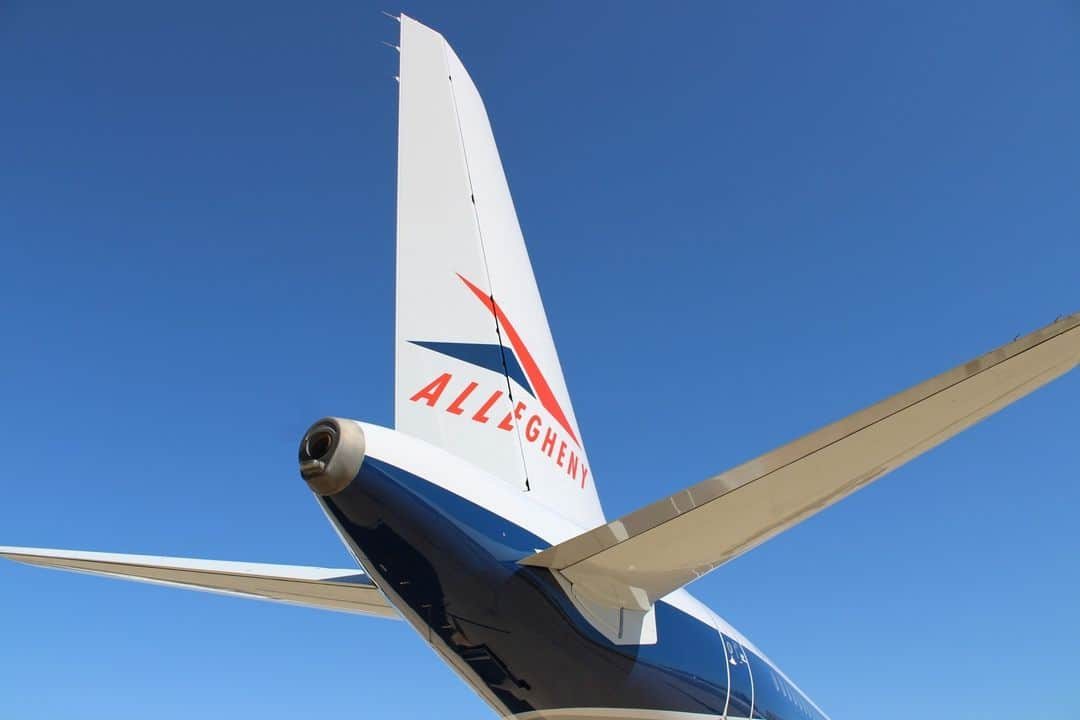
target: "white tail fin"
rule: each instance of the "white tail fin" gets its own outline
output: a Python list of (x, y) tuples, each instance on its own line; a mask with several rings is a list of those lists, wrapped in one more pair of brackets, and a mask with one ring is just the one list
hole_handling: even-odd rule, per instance
[(592, 476), (484, 105), (468, 73), (442, 36), (402, 14), (401, 39), (397, 240), (397, 296), (395, 410), (397, 428), (440, 446), (496, 474), (585, 528), (604, 522)]

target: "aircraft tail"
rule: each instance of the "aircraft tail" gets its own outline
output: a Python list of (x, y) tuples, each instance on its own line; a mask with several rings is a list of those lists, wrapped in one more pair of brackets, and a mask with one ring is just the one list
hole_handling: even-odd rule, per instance
[(439, 34), (402, 14), (399, 104), (395, 410), (396, 428), (440, 446), (496, 474), (587, 529), (604, 521), (589, 465), (484, 104), (456, 54)]

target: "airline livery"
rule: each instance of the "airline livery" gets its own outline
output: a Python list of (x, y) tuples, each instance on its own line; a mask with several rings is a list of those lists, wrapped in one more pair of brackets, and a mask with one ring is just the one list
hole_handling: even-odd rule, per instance
[(401, 15), (394, 429), (332, 416), (314, 423), (300, 441), (299, 472), (360, 568), (332, 569), (12, 547), (0, 548), (0, 555), (31, 564), (404, 620), (503, 718), (576, 720), (819, 719), (827, 717), (762, 651), (684, 589), (687, 584), (864, 486), (1073, 368), (1080, 360), (1080, 314), (1072, 315), (733, 469), (728, 470), (613, 521), (605, 519), (596, 490), (594, 472), (574, 413), (483, 102), (461, 61), (439, 33)]

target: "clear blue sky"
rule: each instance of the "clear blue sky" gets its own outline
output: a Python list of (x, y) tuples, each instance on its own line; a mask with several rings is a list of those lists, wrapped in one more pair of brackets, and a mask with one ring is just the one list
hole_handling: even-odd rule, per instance
[[(613, 517), (767, 450), (1080, 307), (1080, 10), (1072, 2), (576, 4), (498, 3), (61, 2), (8, 1), (0, 5), (0, 441), (5, 463), (0, 543), (336, 566), (350, 562), (295, 471), (296, 440), (311, 420), (331, 413), (391, 424), (396, 63), (396, 25), (377, 10), (403, 10), (446, 34), (485, 96), (606, 509)], [(1059, 718), (1075, 714), (1080, 480), (1077, 425), (1080, 376), (1077, 372), (694, 585), (692, 589), (750, 637), (835, 718)], [(355, 717), (478, 718), (489, 712), (405, 625), (4, 565), (0, 566), (0, 717), (295, 718), (346, 710)]]

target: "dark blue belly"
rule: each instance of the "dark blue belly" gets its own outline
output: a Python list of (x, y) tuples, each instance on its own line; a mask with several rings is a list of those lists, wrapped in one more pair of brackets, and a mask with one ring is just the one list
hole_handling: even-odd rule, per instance
[[(663, 602), (657, 604), (658, 643), (644, 646), (616, 646), (595, 630), (575, 608), (546, 569), (518, 566), (517, 561), (550, 544), (482, 507), (396, 467), (368, 458), (354, 481), (344, 491), (321, 500), (360, 553), (379, 586), (400, 598), (429, 640), (454, 654), (510, 713), (569, 707), (656, 709), (722, 715), (748, 717), (753, 699), (755, 717), (781, 719), (808, 717), (783, 706), (782, 678), (752, 653), (725, 653), (724, 638), (715, 628)], [(750, 686), (751, 671), (759, 687)]]

